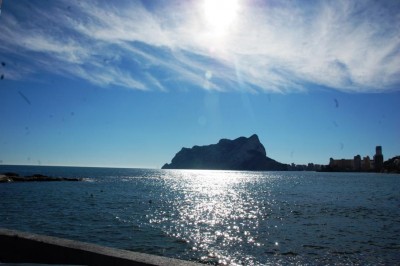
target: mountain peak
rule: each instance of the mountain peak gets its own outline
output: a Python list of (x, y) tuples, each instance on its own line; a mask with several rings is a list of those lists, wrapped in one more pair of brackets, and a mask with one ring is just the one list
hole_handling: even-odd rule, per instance
[(259, 138), (257, 134), (254, 134), (250, 136), (249, 139), (255, 139), (259, 140)]

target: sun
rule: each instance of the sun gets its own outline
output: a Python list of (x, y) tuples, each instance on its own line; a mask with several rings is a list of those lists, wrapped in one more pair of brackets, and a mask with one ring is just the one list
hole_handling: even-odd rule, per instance
[(239, 0), (204, 0), (204, 13), (207, 25), (212, 31), (219, 34), (226, 33), (236, 18), (239, 8)]

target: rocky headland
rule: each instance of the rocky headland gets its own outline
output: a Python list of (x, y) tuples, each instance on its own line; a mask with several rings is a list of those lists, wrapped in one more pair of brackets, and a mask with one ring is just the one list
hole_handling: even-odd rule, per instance
[(45, 176), (47, 175), (36, 174), (29, 176), (20, 176), (19, 174), (15, 173), (9, 173), (11, 172), (7, 173), (0, 174), (0, 183), (19, 182), (30, 182), (51, 181), (82, 181), (82, 179), (80, 178), (73, 178), (55, 177)]
[(288, 169), (288, 165), (276, 161), (266, 156), (266, 152), (264, 147), (260, 142), (258, 136), (255, 134), (248, 138), (242, 137), (233, 140), (225, 139), (221, 139), (218, 143), (204, 146), (195, 146), (191, 148), (183, 148), (175, 155), (170, 164), (165, 164), (161, 169), (199, 169), (222, 170), (236, 170), (259, 171), (264, 171), (277, 170), (284, 171)]

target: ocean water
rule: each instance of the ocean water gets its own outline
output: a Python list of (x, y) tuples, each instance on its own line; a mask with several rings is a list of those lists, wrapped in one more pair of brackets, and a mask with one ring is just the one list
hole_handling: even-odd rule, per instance
[(211, 264), (246, 265), (325, 265), (389, 265), (400, 264), (400, 175), (353, 173), (274, 172), (206, 171), (92, 168), (12, 166), (0, 166), (0, 172), (12, 171), (25, 175), (39, 173), (54, 176), (85, 178), (83, 182), (0, 183), (0, 227), (62, 237), (130, 250)]

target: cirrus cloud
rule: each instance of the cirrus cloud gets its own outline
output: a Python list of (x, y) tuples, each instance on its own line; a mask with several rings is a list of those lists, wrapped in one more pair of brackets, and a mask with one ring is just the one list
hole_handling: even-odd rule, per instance
[(71, 1), (61, 0), (48, 3), (37, 1), (7, 1), (0, 18), (0, 52), (3, 57), (18, 60), (25, 74), (19, 75), (11, 69), (8, 76), (14, 79), (27, 78), (33, 73), (42, 71), (82, 79), (101, 86), (113, 86), (144, 90), (170, 91), (182, 87), (196, 87), (208, 90), (226, 91), (235, 90), (254, 92), (283, 92), (304, 91), (316, 86), (320, 86), (348, 92), (377, 92), (397, 90), (400, 83), (400, 27), (399, 3), (392, 2), (352, 1), (296, 1), (282, 3), (278, 1), (240, 1), (237, 17), (224, 33), (215, 33), (205, 19), (201, 1), (170, 1), (166, 2), (150, 1)]

